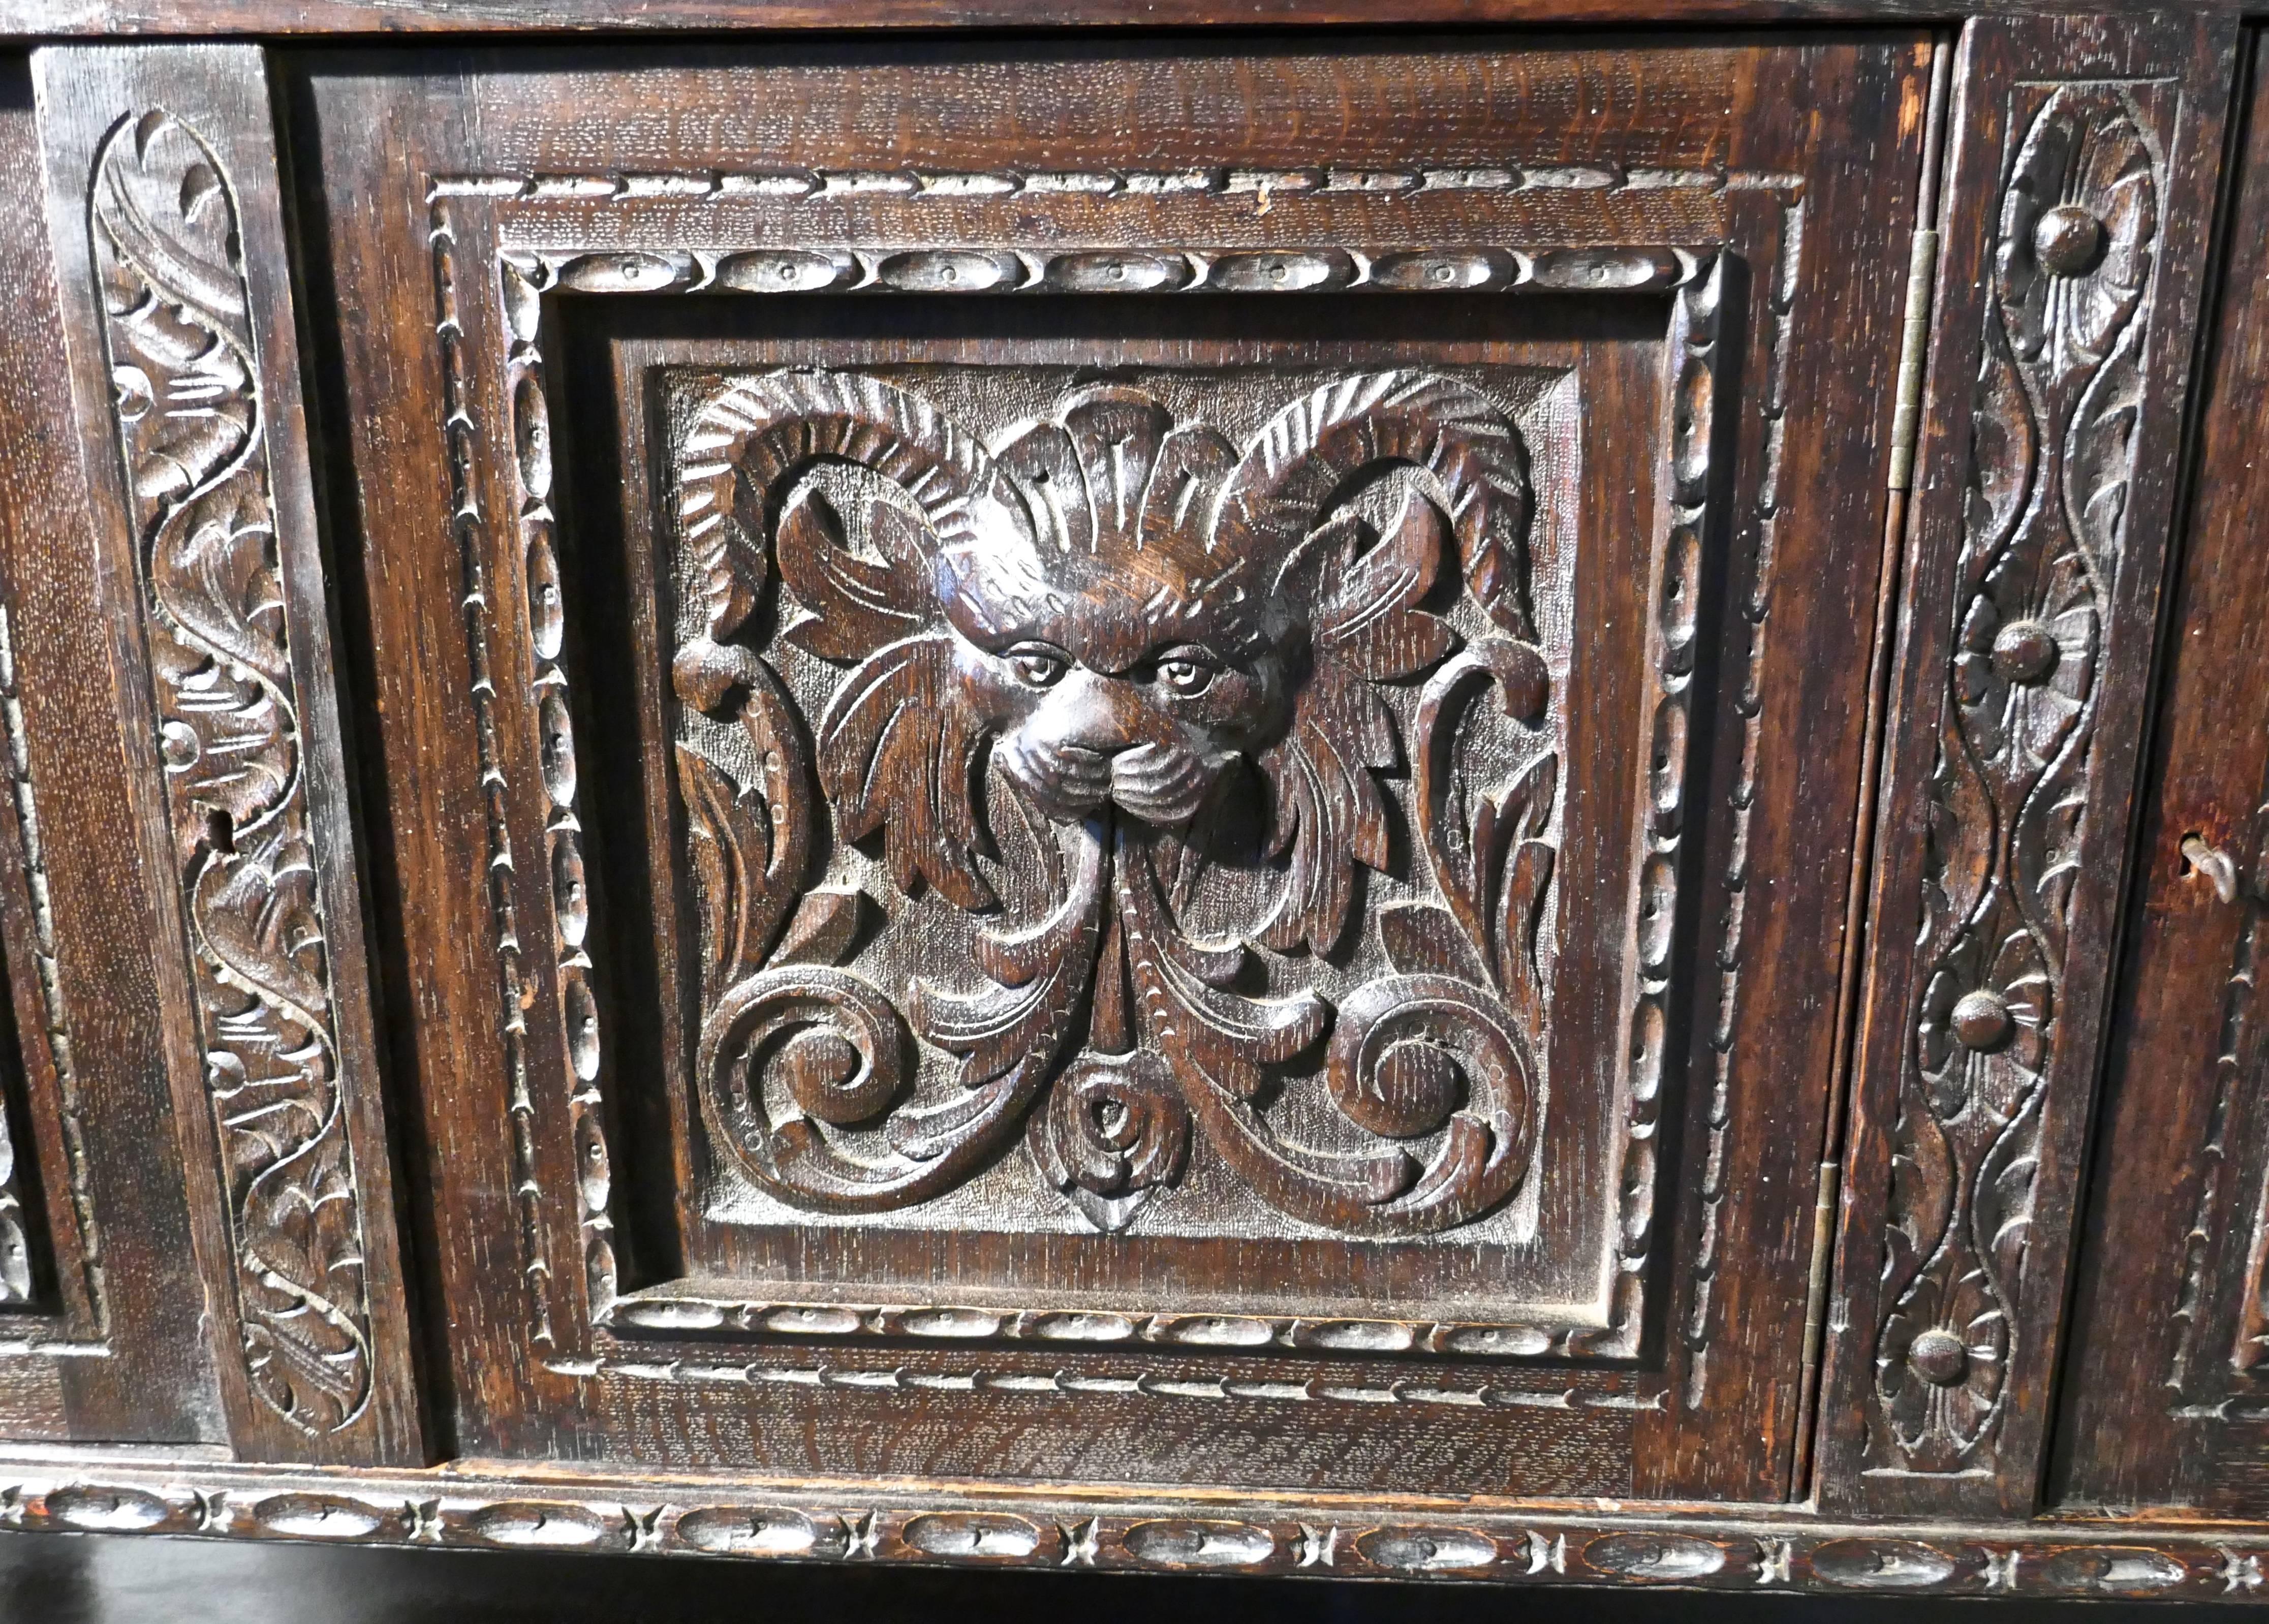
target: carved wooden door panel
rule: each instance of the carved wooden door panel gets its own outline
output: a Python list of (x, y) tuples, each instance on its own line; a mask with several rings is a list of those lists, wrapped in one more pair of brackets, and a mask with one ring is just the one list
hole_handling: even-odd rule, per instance
[(1789, 1487), (1827, 1116), (1928, 54), (1916, 38), (1675, 46), (933, 47), (715, 55), (311, 64), (303, 104), (309, 218), (324, 221), (351, 473), (340, 521), (361, 556), (386, 945), (415, 1021), (402, 1035), (456, 1438), (469, 1454), (639, 1458), (687, 1467), (1771, 1499)]
[[(1867, 905), (1868, 958), (1859, 1006), (1841, 1256), (1829, 1306), (1818, 1498), (1864, 1515), (2029, 1514), (2042, 1497), (2099, 1067), (2109, 1039), (2140, 743), (2150, 722), (2154, 649), (2183, 450), (2181, 431), (2229, 96), (2230, 18), (2170, 11), (2132, 29), (2072, 17), (1982, 18), (1963, 32), (1947, 125), (1943, 256), (1883, 766), (1882, 820)], [(2127, 1276), (2139, 1255), (2124, 1244), (2104, 1257)]]
[(2166, 673), (2134, 868), (2131, 956), (2115, 1005), (2088, 1247), (2081, 1262), (2062, 1445), (2051, 1484), (2058, 1500), (2077, 1507), (2167, 1505), (2254, 1517), (2269, 1509), (2269, 1364), (2263, 1359), (2269, 1300), (2268, 1124), (2262, 1112), (2269, 1066), (2260, 992), (2269, 939), (2269, 747), (2258, 698), (2269, 689), (2269, 568), (2258, 528), (2264, 478), (2256, 446), (2269, 308), (2262, 295), (2269, 218), (2269, 133), (2259, 34), (2245, 42), (2252, 85), (2199, 409), (2203, 425), (2181, 574), (2171, 589)]
[[(268, 76), (255, 48), (50, 48), (22, 65), (1, 121), (20, 182), (9, 192), (11, 237), (31, 267), (14, 318), (18, 389), (8, 408), (0, 565), (0, 709), (10, 792), (0, 816), (0, 944), (14, 1011), (0, 1099), (0, 1406), (21, 1435), (211, 1444), (271, 1459), (395, 1465), (421, 1458), (334, 698)], [(142, 1525), (97, 1495), (82, 1508), (82, 1526)]]

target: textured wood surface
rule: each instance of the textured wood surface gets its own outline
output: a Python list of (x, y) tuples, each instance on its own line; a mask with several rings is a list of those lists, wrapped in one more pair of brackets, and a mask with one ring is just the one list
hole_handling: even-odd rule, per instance
[(166, 942), (182, 944), (182, 983), (166, 1012), (199, 1251), (219, 1337), (238, 1346), (218, 1366), (236, 1440), (263, 1453), (397, 1463), (421, 1456), (350, 830), (266, 70), (255, 47), (49, 48), (33, 57), (50, 220), (84, 459), (100, 533), (118, 553), (121, 684), (146, 683), (149, 697), (121, 706), (127, 762), (164, 801), (143, 831), (152, 872), (168, 875)]
[[(19, 390), (0, 418), (0, 1525), (395, 1545), (1876, 1593), (2256, 1598), (2269, 1586), (2268, 1410), (2259, 1022), (2264, 575), (2246, 525), (2267, 136), (2231, 114), (2243, 34), (2228, 8), (2016, 7), (1945, 28), (1897, 4), (1725, 1), (1681, 18), (1868, 19), (1850, 31), (1352, 33), (1327, 0), (1146, 13), (1148, 23), (1311, 22), (1314, 33), (1099, 33), (1124, 17), (879, 0), (835, 25), (1009, 32), (589, 47), (544, 32), (821, 21), (809, 8), (487, 4), (447, 20), (528, 38), (343, 48), (46, 45), (0, 108), (26, 182), (0, 203), (31, 255), (0, 337)], [(427, 5), (58, 11), (0, 1), (0, 32), (414, 31), (445, 20)], [(1486, 0), (1414, 23), (1537, 20)], [(1580, 0), (1557, 24), (1647, 18)]]
[(1751, 1598), (1797, 1591), (1851, 1598), (2073, 1598), (2260, 1601), (2269, 1597), (2269, 1548), (2259, 1531), (2115, 1522), (1851, 1524), (1790, 1513), (1628, 1515), (1537, 1506), (1505, 1512), (1485, 1503), (1371, 1502), (1357, 1497), (1113, 1496), (1038, 1485), (983, 1492), (908, 1482), (843, 1494), (807, 1484), (632, 1479), (598, 1472), (533, 1478), (481, 1472), (331, 1473), (0, 1460), (0, 1525), (11, 1530), (147, 1532), (246, 1540), (312, 1539), (353, 1545), (819, 1562), (868, 1570), (946, 1564), (1003, 1570), (1486, 1580), (1523, 1589), (1571, 1583), (1716, 1591)]
[[(8, 0), (0, 8), (0, 34), (26, 37), (93, 34), (388, 34), (409, 32), (589, 32), (757, 29), (1376, 26), (1383, 20), (1379, 7), (1349, 0), (1147, 0), (1138, 11), (1116, 0), (1079, 0), (1045, 6), (1035, 0), (864, 0), (854, 8), (808, 0)], [(1676, 23), (1937, 23), (1968, 14), (2148, 13), (2148, 0), (2003, 0), (1963, 5), (1940, 0), (1681, 0), (1674, 13)], [(1667, 15), (1662, 0), (1397, 0), (1393, 18), (1415, 25), (1547, 26), (1660, 23)]]
[(2170, 612), (2149, 810), (2138, 838), (2133, 956), (2117, 1004), (2094, 1200), (2102, 1222), (2091, 1228), (2075, 1311), (2078, 1340), (2067, 1374), (2064, 1463), (2053, 1487), (2061, 1502), (2081, 1505), (2188, 1504), (2256, 1517), (2269, 1506), (2260, 1467), (2268, 1409), (2262, 1363), (2264, 1125), (2260, 1083), (2268, 1065), (2258, 982), (2264, 972), (2269, 744), (2258, 698), (2269, 690), (2269, 580), (2254, 515), (2261, 470), (2250, 431), (2252, 402), (2269, 372), (2269, 314), (2263, 310), (2263, 233), (2269, 217), (2269, 142), (2256, 41), (2254, 78), (2210, 364), (2199, 405), (2201, 428), (2183, 571)]
[(114, 684), (109, 645), (119, 626), (81, 461), (63, 346), (63, 320), (47, 242), (30, 74), (21, 60), (11, 64), (0, 119), (14, 185), (1, 197), (11, 240), (23, 245), (4, 336), (14, 386), (0, 410), (0, 555), (4, 555), (6, 657), (0, 663), (0, 721), (4, 721), (9, 805), (0, 815), (0, 917), (15, 1023), (7, 1095), (18, 1183), (34, 1257), (31, 1302), (0, 1315), (0, 1414), (11, 1435), (219, 1444), (225, 1438), (202, 1328), (203, 1296), (192, 1255), (159, 1011), (165, 960), (155, 946), (156, 903), (137, 836), (135, 786), (118, 738), (123, 698)]
[[(690, 1465), (750, 1458), (808, 1469), (1126, 1475), (1775, 1496), (1786, 1489), (1829, 1053), (1839, 949), (1792, 925), (1835, 913), (1848, 882), (1861, 727), (1877, 558), (1823, 537), (1880, 534), (1887, 472), (1875, 418), (1895, 364), (1927, 55), (1907, 43), (1462, 58), (1395, 52), (850, 51), (779, 68), (552, 58), (546, 74), (407, 79), (344, 66), (309, 81), (337, 306), (379, 316), (340, 328), (404, 979), (462, 1436), (484, 1451), (644, 1449)], [(994, 733), (993, 832), (1019, 794), (1071, 877), (1105, 861), (1064, 749), (1114, 749), (1144, 728), (1161, 760), (1230, 756), (1264, 846), (1251, 872), (1290, 898), (1209, 947), (1130, 884), (1085, 935), (995, 943), (992, 994), (959, 963), (986, 890), (1040, 882), (962, 862), (976, 749)], [(1205, 731), (1165, 727), (1123, 675), (1249, 652), (1164, 641), (1142, 618), (1172, 608), (1194, 640), (1244, 635), (1190, 584), (1209, 546), (1248, 568), (1274, 545), (1231, 500), (1275, 455), (1305, 494), (1256, 516), (1424, 566), (1364, 611), (1246, 586), (1303, 663), (1240, 667), (1264, 702)], [(1190, 534), (1170, 500), (1144, 548), (1115, 539), (1121, 502), (1039, 497), (1038, 449), (1086, 431), (1009, 432), (1077, 383), (1041, 364), (1177, 388), (1179, 416), (1229, 424)], [(1022, 1144), (1034, 1096), (1093, 1085), (1179, 1130), (1194, 1181), (1104, 1241)], [(872, 504), (876, 468), (911, 495), (889, 521), (948, 573), (965, 515), (1002, 501), (1096, 529), (1056, 596), (1108, 612), (994, 628), (1001, 589), (891, 583)], [(909, 1044), (891, 1000), (931, 977), (978, 1003), (1076, 959), (1046, 1035), (966, 1040), (968, 1086), (897, 1078), (939, 1129), (911, 1156), (878, 1129)], [(1460, 1236), (1519, 1184), (1519, 1121), (1548, 1064), (1558, 1088), (1534, 1198), (1544, 1263), (1581, 1235), (1593, 1305), (1558, 1323), (1517, 1308), (1552, 1277)], [(1567, 371), (1589, 401), (1583, 481), (1534, 422), (1526, 470), (1475, 460), (1511, 433), (1471, 381)], [(1460, 926), (1453, 852), (1427, 857), (1429, 775), (1456, 771), (1539, 851), (1482, 863)], [(1573, 980), (1545, 1018), (1531, 950), (1486, 949), (1559, 841), (1572, 884), (1550, 903)], [(1310, 1090), (1309, 1141), (1375, 1158), (1361, 1178), (1299, 1171), (1239, 1091), (1268, 1066)], [(1415, 972), (1439, 1028), (1526, 1035), (1415, 1048), (1382, 1072), (1357, 1052)], [(1527, 739), (1429, 746), (1430, 717), (1494, 685)], [(1193, 811), (1112, 775), (1124, 872)], [(923, 647), (983, 680), (868, 715), (844, 685), (914, 682)], [(1248, 318), (1196, 293), (1115, 305), (1108, 271), (1264, 291)], [(1474, 289), (1489, 324), (1441, 341), (1400, 277)], [(1399, 427), (1370, 380), (1393, 366), (1468, 368)], [(1416, 508), (1350, 504), (1341, 479), (1404, 461), (1425, 477)], [(793, 484), (819, 454), (870, 470), (830, 522)], [(935, 417), (946, 388), (1023, 391), (971, 431)], [(612, 322), (643, 322), (619, 405), (600, 404)], [(1818, 232), (1875, 245), (1826, 283), (1798, 256)], [(691, 417), (675, 425), (641, 368), (681, 367)], [(1417, 904), (1399, 962), (1370, 945), (1395, 898)], [(747, 1025), (791, 981), (804, 1036)], [(781, 932), (851, 963), (765, 963)], [(970, 1171), (953, 1142), (1000, 1177), (931, 1217)], [(1474, 1362), (1553, 1350), (1637, 1368)], [(1536, 764), (1567, 751), (1566, 824)], [(809, 912), (864, 909), (878, 947)], [(1334, 286), (1352, 301), (1327, 339), (1310, 325)], [(1606, 550), (1630, 514), (1648, 540), (1628, 564)], [(1584, 93), (1612, 110), (1589, 130), (1559, 116)], [(1356, 905), (1358, 869), (1409, 886)], [(898, 284), (928, 301), (870, 305), (859, 290)], [(1430, 107), (1423, 151), (1395, 109)], [(1381, 842), (1386, 794), (1412, 843)], [(960, 741), (905, 742), (964, 714)], [(1785, 109), (1836, 105), (1838, 133)], [(1188, 1395), (1231, 1403), (1225, 1432)]]
[[(311, 1597), (322, 1597), (329, 1624), (396, 1624), (403, 1618), (455, 1613), (497, 1624), (601, 1624), (628, 1614), (646, 1624), (701, 1624), (745, 1610), (751, 1588), (761, 1587), (766, 1605), (791, 1616), (841, 1610), (881, 1624), (913, 1624), (946, 1615), (1046, 1607), (1075, 1611), (1095, 1624), (1137, 1624), (1168, 1611), (1195, 1624), (1304, 1624), (1319, 1614), (1342, 1624), (1481, 1624), (1503, 1617), (1510, 1598), (1497, 1585), (1384, 1584), (1368, 1578), (1181, 1574), (877, 1562), (774, 1563), (759, 1573), (731, 1561), (655, 1563), (639, 1554), (585, 1554), (567, 1559), (573, 1586), (558, 1584), (558, 1557), (529, 1551), (76, 1535), (34, 1535), (0, 1540), (0, 1606), (48, 1624), (143, 1624), (159, 1607), (172, 1624), (300, 1624)], [(1850, 1593), (1775, 1588), (1649, 1588), (1604, 1597), (1597, 1586), (1528, 1586), (1515, 1604), (1527, 1624), (1590, 1624), (1604, 1616), (1665, 1624), (1840, 1624), (1855, 1612)], [(2165, 1610), (2151, 1601), (2017, 1592), (1992, 1609), (2000, 1624), (2152, 1624)], [(1862, 1611), (1875, 1624), (1932, 1624), (1945, 1615), (1943, 1596), (1869, 1597)]]
[(1947, 265), (1981, 269), (1943, 277), (1918, 476), (1875, 876), (1829, 1378), (1823, 1391), (1822, 1502), (1881, 1511), (2030, 1510), (2037, 1493), (2114, 949), (2197, 309), (2229, 90), (2229, 35), (2213, 21), (2173, 18), (2153, 28), (2022, 21), (1967, 30), (1948, 157)]

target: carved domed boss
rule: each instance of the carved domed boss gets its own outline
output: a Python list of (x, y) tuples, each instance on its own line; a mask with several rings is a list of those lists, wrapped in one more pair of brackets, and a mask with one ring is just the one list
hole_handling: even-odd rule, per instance
[[(705, 980), (695, 1074), (706, 1120), (740, 1170), (776, 1200), (807, 1210), (872, 1214), (937, 1198), (1025, 1147), (1022, 1166), (1099, 1229), (1120, 1229), (1205, 1156), (1291, 1219), (1356, 1236), (1419, 1235), (1466, 1223), (1504, 1204), (1531, 1174), (1547, 1005), (1537, 940), (1551, 885), (1559, 783), (1551, 678), (1530, 602), (1528, 454), (1507, 410), (1472, 383), (1419, 370), (1308, 376), (1243, 444), (1124, 380), (1068, 385), (1043, 414), (981, 439), (914, 380), (806, 368), (727, 379), (691, 405), (676, 446), (686, 594), (672, 675), (686, 714), (676, 759), (693, 854)], [(917, 904), (947, 922), (915, 955), (868, 953), (872, 921)], [(833, 675), (824, 706), (800, 705), (777, 661), (810, 657)], [(1416, 899), (1365, 910), (1366, 874), (1407, 881)], [(1367, 929), (1383, 972), (1344, 973)]]

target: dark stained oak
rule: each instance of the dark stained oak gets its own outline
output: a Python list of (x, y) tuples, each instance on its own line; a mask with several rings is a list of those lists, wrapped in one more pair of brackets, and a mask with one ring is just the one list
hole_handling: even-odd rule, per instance
[[(1446, 46), (1296, 48), (828, 49), (792, 62), (546, 57), (542, 73), (403, 76), (383, 62), (314, 63), (307, 92), (337, 306), (387, 314), (339, 331), (407, 994), (460, 1437), (471, 1448), (853, 1470), (1774, 1497), (1788, 1490), (1829, 1051), (1838, 957), (1792, 927), (1830, 913), (1848, 886), (1876, 557), (1826, 537), (1881, 535), (1888, 469), (1871, 415), (1894, 374), (1928, 51), (1909, 41), (1463, 56)], [(1873, 244), (1829, 292), (1816, 233)], [(1866, 185), (1844, 153), (1864, 147), (1899, 178)], [(1591, 130), (1559, 116), (1586, 95), (1613, 111)], [(1840, 134), (1779, 112), (1835, 104)]]
[(0, 320), (0, 1528), (555, 1552), (1880, 1594), (2258, 1599), (2268, 1594), (2269, 1123), (2259, 1029), (2264, 573), (2250, 526), (2264, 185), (2258, 38), (2228, 5), (1921, 8), (1901, 0), (1602, 1), (1032, 7), (1022, 2), (1, 4), (0, 144), (18, 293)]
[(2036, 1503), (2113, 961), (2197, 312), (2229, 85), (2227, 22), (2172, 16), (2148, 28), (2063, 20), (1980, 24), (1966, 32), (1949, 135), (1944, 261), (1903, 602), (1854, 1077), (1842, 1249), (1831, 1301), (1819, 1489), (1823, 1502), (1885, 1514), (1957, 1506), (2021, 1513)]
[(44, 51), (33, 62), (51, 227), (82, 457), (114, 564), (116, 670), (122, 689), (118, 743), (138, 782), (144, 860), (159, 895), (160, 941), (179, 956), (164, 1008), (187, 1177), (212, 1318), (238, 1346), (218, 1369), (235, 1441), (276, 1456), (403, 1464), (421, 1456), (346, 795), (264, 61), (256, 48), (211, 46), (157, 52), (94, 47)]
[(58, 1440), (73, 1437), (221, 1446), (226, 1438), (202, 1326), (203, 1295), (192, 1254), (181, 1155), (174, 1134), (159, 1001), (167, 966), (154, 945), (154, 904), (137, 836), (138, 794), (118, 734), (134, 701), (114, 684), (108, 651), (116, 629), (109, 563), (96, 549), (97, 518), (81, 467), (53, 261), (48, 250), (31, 78), (21, 60), (9, 65), (0, 118), (14, 184), (4, 194), (10, 240), (23, 245), (4, 337), (14, 383), (0, 410), (0, 575), (4, 575), (5, 653), (0, 656), (0, 724), (4, 724), (8, 805), (0, 809), (0, 931), (13, 1017), (0, 1095), (4, 1097), (31, 1289), (0, 1310), (0, 1415), (10, 1436)]
[[(1351, 0), (1148, 0), (1137, 10), (1114, 0), (866, 0), (849, 7), (820, 0), (8, 0), (0, 8), (0, 34), (19, 37), (195, 34), (366, 35), (403, 33), (689, 31), (835, 29), (1058, 29), (1068, 27), (1375, 27), (1384, 19), (1378, 6)], [(1681, 0), (1673, 8), (1658, 0), (1398, 0), (1394, 20), (1436, 26), (1499, 25), (1558, 27), (1601, 24), (1940, 23), (1964, 9), (1942, 0)], [(2151, 0), (2002, 0), (1990, 10), (2003, 15), (2148, 14)]]
[(2075, 1313), (2078, 1339), (2066, 1377), (2067, 1425), (2054, 1493), (2059, 1503), (2095, 1506), (2191, 1505), (2252, 1517), (2269, 1508), (2263, 1475), (2263, 1172), (2269, 1133), (2260, 1116), (2266, 1052), (2258, 985), (2264, 971), (2265, 842), (2269, 833), (2269, 742), (2256, 700), (2269, 686), (2269, 577), (2258, 541), (2254, 491), (2262, 476), (2250, 426), (2265, 363), (2262, 235), (2269, 208), (2269, 144), (2257, 40), (2251, 45), (2253, 74), (2206, 380), (2181, 574), (2171, 600), (2150, 801), (2138, 839), (2130, 963), (2116, 1005), (2090, 1227)]

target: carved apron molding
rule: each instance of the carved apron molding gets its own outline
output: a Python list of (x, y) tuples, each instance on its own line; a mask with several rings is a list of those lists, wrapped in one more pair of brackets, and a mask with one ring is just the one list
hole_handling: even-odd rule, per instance
[(277, 554), (259, 373), (232, 184), (209, 144), (160, 109), (122, 119), (104, 143), (95, 167), (88, 219), (118, 435), (137, 543), (136, 555), (196, 1030), (219, 1148), (246, 1363), (253, 1392), (288, 1423), (314, 1436), (336, 1431), (360, 1417), (372, 1398), (370, 1338), (356, 1170), (345, 1132), (324, 908), (311, 850), (301, 730)]

